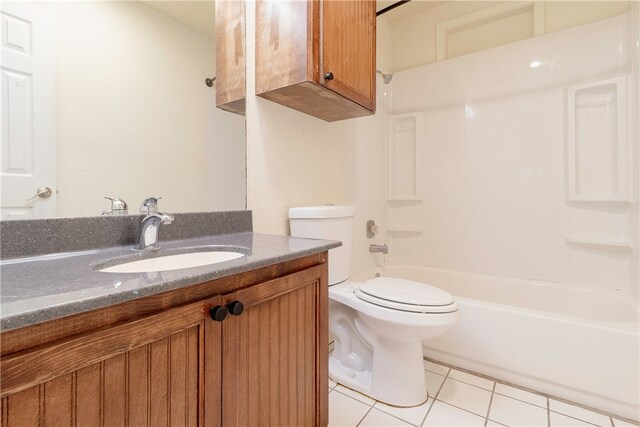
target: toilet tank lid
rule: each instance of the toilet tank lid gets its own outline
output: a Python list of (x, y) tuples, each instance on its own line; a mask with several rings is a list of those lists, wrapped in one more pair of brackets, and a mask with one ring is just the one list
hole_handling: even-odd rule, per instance
[(323, 206), (294, 207), (289, 209), (289, 219), (311, 219), (332, 218), (355, 217), (355, 208), (351, 206), (346, 206), (327, 205)]

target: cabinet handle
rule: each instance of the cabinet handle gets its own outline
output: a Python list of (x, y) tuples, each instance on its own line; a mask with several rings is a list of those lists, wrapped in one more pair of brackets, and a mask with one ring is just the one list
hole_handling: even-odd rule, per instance
[(328, 72), (324, 74), (324, 79), (329, 81), (334, 79), (334, 76), (332, 72)]
[(234, 316), (238, 316), (242, 313), (244, 309), (244, 304), (239, 301), (234, 301), (230, 303), (229, 303), (227, 307), (230, 314)]
[(221, 322), (227, 317), (228, 312), (227, 308), (224, 307), (220, 305), (211, 308), (210, 311), (210, 315), (212, 319), (216, 321)]

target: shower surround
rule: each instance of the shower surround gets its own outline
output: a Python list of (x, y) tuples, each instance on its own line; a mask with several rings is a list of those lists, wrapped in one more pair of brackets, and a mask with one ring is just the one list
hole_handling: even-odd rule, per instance
[[(450, 271), (433, 284), (470, 300), (466, 312), (477, 317), (462, 323), (425, 350), (426, 355), (629, 418), (638, 419), (638, 362), (640, 351), (638, 312), (639, 272), (638, 97), (638, 8), (625, 15), (440, 62), (395, 73), (391, 86), (392, 106), (388, 119), (387, 156), (387, 226), (389, 253), (386, 262)], [(513, 302), (528, 292), (543, 287), (537, 309), (558, 314), (571, 337), (557, 333), (558, 324)], [(599, 326), (592, 320), (608, 309), (604, 300), (583, 295), (605, 295), (627, 307), (625, 320)], [(536, 341), (543, 357), (530, 359), (525, 370), (517, 359), (527, 354), (527, 344)], [(467, 272), (484, 274), (485, 281), (508, 282), (510, 286), (483, 286), (484, 281), (454, 279)], [(487, 308), (528, 315), (522, 322), (512, 322)], [(494, 338), (477, 341), (477, 353), (467, 345), (455, 345), (455, 340), (479, 339), (478, 333)], [(498, 345), (494, 337), (519, 336), (510, 345)], [(473, 304), (474, 293), (493, 303), (479, 308)], [(567, 366), (581, 367), (569, 376), (553, 375)], [(578, 339), (582, 351), (569, 351), (566, 344)], [(608, 397), (602, 390), (624, 390)], [(573, 316), (575, 309), (592, 315)]]

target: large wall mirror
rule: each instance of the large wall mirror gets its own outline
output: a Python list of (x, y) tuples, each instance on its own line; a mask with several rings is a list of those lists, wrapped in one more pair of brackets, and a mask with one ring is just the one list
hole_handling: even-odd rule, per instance
[(111, 206), (106, 197), (116, 197), (127, 201), (130, 214), (138, 213), (140, 204), (147, 196), (161, 196), (160, 209), (169, 213), (246, 209), (245, 118), (215, 108), (215, 82), (209, 87), (204, 81), (216, 75), (215, 56), (214, 1), (144, 1), (28, 2), (2, 2), (2, 149), (1, 153), (2, 219), (18, 219), (100, 215)]

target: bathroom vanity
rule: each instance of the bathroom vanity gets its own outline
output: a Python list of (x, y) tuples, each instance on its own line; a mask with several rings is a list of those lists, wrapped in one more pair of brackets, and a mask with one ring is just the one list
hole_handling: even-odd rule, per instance
[(131, 247), (102, 248), (59, 256), (47, 255), (2, 264), (1, 379), (2, 426), (55, 425), (173, 425), (231, 426), (254, 425), (327, 425), (327, 291), (327, 250), (340, 245), (336, 242), (263, 235), (245, 232), (163, 241), (159, 253), (187, 247), (244, 248), (244, 258), (196, 268), (141, 274), (109, 274), (97, 270), (105, 259), (118, 259), (130, 256)]

